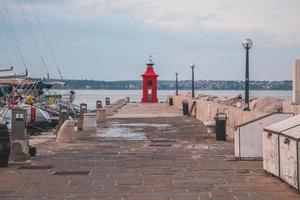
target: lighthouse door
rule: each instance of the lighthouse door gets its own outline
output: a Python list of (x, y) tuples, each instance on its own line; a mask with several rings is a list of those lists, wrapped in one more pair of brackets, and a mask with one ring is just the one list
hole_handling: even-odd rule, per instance
[(148, 88), (148, 90), (147, 101), (150, 102), (152, 101), (152, 82), (150, 79), (147, 84)]

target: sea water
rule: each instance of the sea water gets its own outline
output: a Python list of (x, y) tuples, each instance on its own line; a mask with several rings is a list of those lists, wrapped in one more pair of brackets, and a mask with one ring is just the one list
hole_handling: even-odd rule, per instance
[[(85, 102), (90, 110), (95, 109), (97, 100), (102, 100), (103, 104), (105, 102), (105, 98), (108, 97), (110, 98), (112, 102), (122, 98), (129, 97), (132, 102), (140, 102), (142, 97), (142, 90), (75, 90), (76, 96), (74, 103), (78, 105)], [(250, 97), (253, 98), (262, 96), (266, 96), (288, 100), (291, 99), (292, 92), (289, 90), (251, 90), (250, 93)], [(230, 96), (234, 97), (235, 96), (240, 95), (244, 96), (244, 90), (195, 90), (196, 94), (206, 94), (218, 96)], [(166, 101), (168, 96), (176, 94), (174, 90), (158, 90), (158, 98), (160, 102)], [(55, 92), (58, 94), (63, 94), (67, 92), (62, 90), (56, 90)], [(191, 91), (185, 90), (180, 90), (179, 93), (185, 93)]]

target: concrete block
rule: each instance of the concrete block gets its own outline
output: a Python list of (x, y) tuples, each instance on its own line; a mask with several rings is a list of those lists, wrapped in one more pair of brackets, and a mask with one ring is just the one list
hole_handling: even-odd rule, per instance
[(101, 123), (106, 121), (106, 109), (101, 108), (97, 108), (99, 109), (96, 109), (96, 120), (97, 124)]
[(294, 111), (294, 105), (293, 107), (292, 102), (288, 101), (284, 101), (283, 104), (283, 112), (286, 113), (294, 113), (295, 109)]
[(113, 105), (109, 105), (105, 106), (106, 111), (106, 115), (109, 116), (113, 115), (114, 108)]
[(96, 131), (97, 127), (96, 118), (96, 114), (94, 113), (86, 113), (85, 115), (84, 113), (83, 127), (83, 131)]
[(215, 128), (216, 124), (215, 121), (204, 121), (203, 123), (206, 128), (208, 134), (209, 133), (215, 133)]
[(72, 120), (66, 120), (62, 125), (58, 131), (57, 135), (56, 142), (61, 143), (70, 143), (74, 141), (74, 130), (75, 122)]
[(11, 160), (15, 161), (16, 162), (23, 162), (29, 159), (30, 159), (29, 150), (29, 140), (27, 139), (23, 139), (21, 140), (14, 140), (12, 144), (11, 151)]

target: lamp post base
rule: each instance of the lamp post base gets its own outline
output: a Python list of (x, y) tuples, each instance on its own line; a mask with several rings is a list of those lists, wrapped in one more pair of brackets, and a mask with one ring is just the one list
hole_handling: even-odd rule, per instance
[(250, 108), (248, 107), (246, 107), (242, 110), (245, 111), (250, 111)]

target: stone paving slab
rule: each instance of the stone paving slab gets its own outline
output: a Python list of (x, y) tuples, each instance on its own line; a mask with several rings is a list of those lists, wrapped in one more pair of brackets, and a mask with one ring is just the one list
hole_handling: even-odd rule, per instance
[[(226, 199), (241, 200), (253, 199), (258, 200), (273, 200), (300, 199), (299, 193), (285, 183), (264, 173), (261, 161), (233, 161), (233, 142), (216, 142), (214, 136), (205, 132), (205, 128), (197, 119), (179, 116), (177, 117), (133, 118), (114, 118), (99, 126), (97, 131), (90, 131), (76, 132), (76, 142), (65, 144), (58, 144), (51, 140), (45, 143), (37, 143), (38, 155), (25, 165), (53, 166), (49, 169), (17, 169), (23, 164), (10, 164), (8, 168), (0, 168), (0, 200), (25, 199), (31, 200), (50, 199), (75, 199), (132, 200), (222, 200)], [(101, 136), (107, 130), (113, 128), (124, 128), (125, 123), (127, 132), (138, 132), (145, 135), (146, 139), (140, 140), (127, 140), (121, 137), (110, 138)], [(67, 172), (90, 171), (89, 175), (53, 175), (53, 172)], [(175, 112), (169, 107), (164, 107), (162, 112)]]
[(120, 111), (112, 116), (107, 117), (110, 118), (145, 118), (166, 117), (177, 117), (181, 116), (181, 112), (179, 110), (175, 109), (169, 109), (172, 108), (172, 107), (165, 103), (142, 103), (144, 104), (136, 103), (126, 104)]

